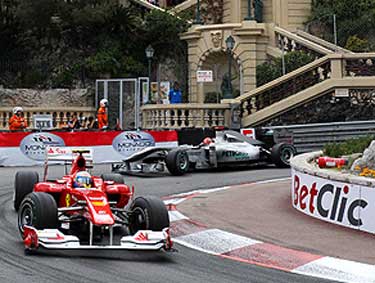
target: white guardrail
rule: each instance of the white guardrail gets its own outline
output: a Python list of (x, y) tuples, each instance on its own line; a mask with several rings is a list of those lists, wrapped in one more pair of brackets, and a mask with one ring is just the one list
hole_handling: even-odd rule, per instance
[(310, 161), (319, 156), (322, 152), (316, 152), (312, 153), (302, 154), (293, 158), (291, 162), (292, 174), (291, 199), (293, 207), (299, 211), (313, 217), (339, 225), (354, 229), (371, 233), (375, 233), (375, 180), (369, 178), (352, 175), (319, 168)]

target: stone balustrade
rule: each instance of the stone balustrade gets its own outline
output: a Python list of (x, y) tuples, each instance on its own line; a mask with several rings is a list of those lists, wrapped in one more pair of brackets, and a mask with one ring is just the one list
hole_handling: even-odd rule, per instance
[[(77, 115), (79, 119), (87, 118), (90, 116), (96, 117), (96, 112), (95, 108), (91, 107), (44, 107), (24, 107), (24, 114), (30, 129), (33, 125), (33, 115), (38, 114), (51, 114), (53, 119), (53, 128), (60, 128), (66, 126), (67, 122), (73, 114)], [(12, 107), (0, 107), (0, 130), (8, 130), (9, 126), (8, 122), (10, 117), (13, 115), (12, 111)]]
[(142, 115), (142, 128), (145, 129), (163, 129), (161, 128), (175, 129), (187, 127), (195, 127), (199, 128), (221, 126), (228, 126), (230, 117), (230, 104), (159, 104), (157, 105), (145, 105), (141, 107)]
[(355, 77), (364, 77), (375, 76), (375, 54), (373, 53), (358, 53), (356, 54), (346, 55), (343, 57), (344, 63), (343, 62), (344, 72), (344, 76)]

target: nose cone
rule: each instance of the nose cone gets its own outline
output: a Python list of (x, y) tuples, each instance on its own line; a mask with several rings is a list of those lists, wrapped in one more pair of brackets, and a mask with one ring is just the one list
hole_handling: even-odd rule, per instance
[(109, 204), (107, 200), (107, 196), (101, 191), (97, 190), (89, 190), (86, 196), (87, 206), (89, 210), (89, 215), (90, 213), (92, 223), (95, 225), (113, 225), (115, 221), (114, 220)]

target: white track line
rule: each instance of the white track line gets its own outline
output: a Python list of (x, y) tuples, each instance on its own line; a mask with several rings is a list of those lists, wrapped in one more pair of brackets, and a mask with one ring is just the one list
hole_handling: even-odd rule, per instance
[(211, 254), (222, 254), (231, 251), (235, 249), (253, 245), (261, 242), (248, 238), (241, 236), (217, 229), (209, 229), (206, 230), (187, 235), (174, 238), (174, 241), (181, 243), (187, 244), (195, 249), (207, 252)]

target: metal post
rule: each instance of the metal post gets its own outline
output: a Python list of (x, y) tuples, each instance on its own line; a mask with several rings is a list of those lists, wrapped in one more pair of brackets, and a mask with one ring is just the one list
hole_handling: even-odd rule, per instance
[(197, 5), (196, 14), (196, 18), (194, 23), (197, 24), (202, 24), (202, 22), (200, 16), (200, 0), (197, 0)]
[(149, 58), (148, 59), (148, 80), (149, 78), (148, 85), (148, 103), (151, 103), (151, 60), (153, 59)]
[(119, 120), (120, 126), (122, 129), (123, 125), (123, 87), (124, 81), (122, 80), (120, 80), (120, 88), (119, 105)]
[(232, 87), (232, 83), (231, 68), (232, 54), (231, 54), (232, 52), (229, 48), (228, 50), (228, 77), (229, 83), (228, 87), (229, 87), (230, 98), (233, 98)]
[(92, 246), (93, 242), (93, 224), (90, 220), (89, 222), (89, 245)]
[(96, 84), (95, 93), (95, 108), (98, 109), (99, 101), (98, 97), (99, 97), (98, 91), (99, 83), (97, 79), (95, 83)]
[(135, 129), (138, 130), (139, 130), (140, 126), (140, 94), (138, 90), (139, 81), (137, 80), (134, 84), (135, 90), (134, 88), (135, 98)]
[(213, 63), (214, 78), (216, 89), (216, 103), (219, 103), (220, 99), (219, 94), (219, 90), (220, 86), (219, 85), (218, 72), (219, 68), (219, 64), (215, 63), (214, 65)]
[(113, 226), (112, 224), (109, 228), (109, 245), (112, 246), (113, 244)]
[(247, 16), (243, 19), (246, 20), (253, 20), (253, 18), (251, 12), (251, 0), (246, 1), (248, 2), (248, 7)]
[(337, 45), (337, 33), (336, 18), (336, 14), (333, 14), (333, 26), (334, 40), (334, 44)]
[(157, 103), (162, 103), (160, 97), (161, 99), (160, 94), (160, 64), (157, 64), (157, 75), (156, 73), (157, 77)]

